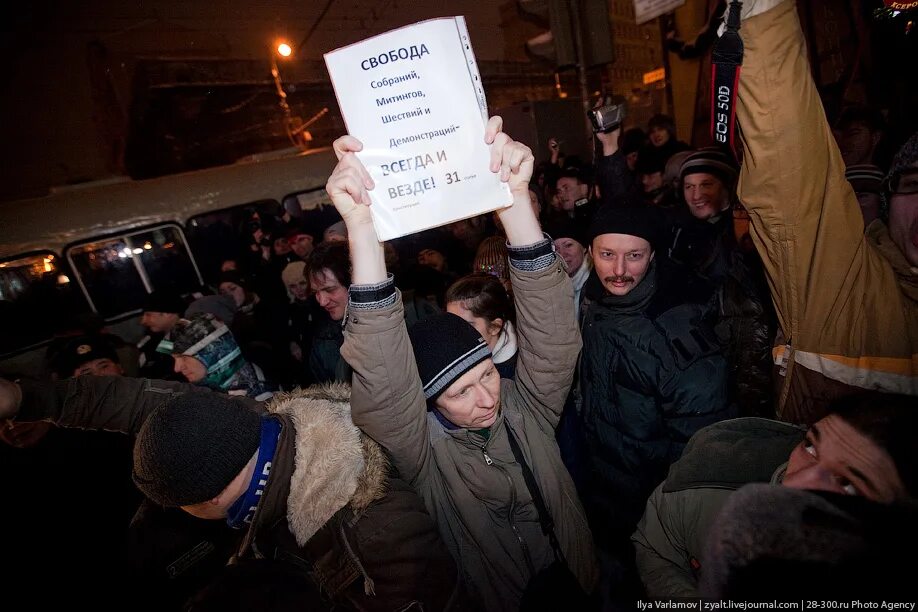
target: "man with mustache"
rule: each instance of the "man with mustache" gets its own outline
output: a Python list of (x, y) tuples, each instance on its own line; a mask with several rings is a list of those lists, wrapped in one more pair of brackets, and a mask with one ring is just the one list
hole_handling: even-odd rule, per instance
[(654, 487), (661, 482), (693, 433), (706, 425), (734, 416), (727, 394), (727, 367), (704, 304), (704, 286), (685, 271), (674, 269), (665, 256), (657, 256), (656, 248), (660, 243), (661, 220), (657, 209), (643, 208), (605, 209), (592, 223), (588, 237), (595, 270), (586, 284), (582, 333), (584, 344), (580, 367), (581, 410), (593, 476), (583, 497), (598, 545), (612, 558), (612, 583), (628, 580), (633, 561), (629, 538)]

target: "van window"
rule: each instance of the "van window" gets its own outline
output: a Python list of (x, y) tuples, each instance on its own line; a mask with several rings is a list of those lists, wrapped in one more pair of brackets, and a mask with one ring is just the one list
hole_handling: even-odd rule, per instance
[(44, 252), (0, 262), (0, 353), (8, 353), (37, 344), (48, 339), (56, 332), (62, 330), (80, 314), (87, 312), (89, 308), (61, 258), (52, 253)]
[(200, 285), (200, 278), (180, 227), (168, 225), (69, 247), (65, 252), (75, 274), (95, 310), (107, 319), (140, 309), (149, 291), (165, 288), (185, 293), (197, 290)]

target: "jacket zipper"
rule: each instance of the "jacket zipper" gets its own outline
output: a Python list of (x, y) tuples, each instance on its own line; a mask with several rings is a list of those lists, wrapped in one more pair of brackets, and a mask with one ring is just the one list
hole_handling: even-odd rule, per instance
[(528, 548), (517, 527), (514, 521), (513, 516), (516, 504), (516, 488), (508, 472), (503, 467), (499, 465), (488, 455), (487, 448), (492, 438), (489, 438), (485, 445), (480, 447), (487, 466), (492, 466), (499, 470), (507, 480), (510, 490), (511, 497), (507, 515), (507, 519), (513, 532), (519, 541), (526, 563), (531, 575), (535, 575), (535, 569)]

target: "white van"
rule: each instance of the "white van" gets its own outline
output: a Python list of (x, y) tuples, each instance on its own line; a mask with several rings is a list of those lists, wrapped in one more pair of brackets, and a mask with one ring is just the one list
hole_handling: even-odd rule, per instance
[(168, 285), (186, 293), (197, 290), (225, 254), (228, 238), (249, 209), (275, 213), (281, 206), (295, 216), (330, 206), (323, 187), (336, 161), (330, 148), (269, 159), (257, 158), (232, 165), (141, 181), (110, 181), (57, 189), (45, 197), (0, 203), (0, 372), (38, 373), (46, 346), (59, 322), (75, 312), (96, 312), (105, 320), (109, 329), (131, 343), (142, 334), (137, 315), (149, 291)]

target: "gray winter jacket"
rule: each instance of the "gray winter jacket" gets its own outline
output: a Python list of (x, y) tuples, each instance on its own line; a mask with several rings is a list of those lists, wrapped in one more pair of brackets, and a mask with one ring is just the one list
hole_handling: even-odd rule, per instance
[(517, 610), (523, 592), (532, 577), (555, 560), (547, 538), (542, 532), (536, 509), (508, 442), (508, 427), (519, 442), (551, 514), (563, 554), (585, 591), (591, 591), (598, 576), (591, 533), (572, 481), (561, 460), (554, 432), (570, 385), (581, 341), (573, 316), (572, 284), (557, 257), (554, 261), (542, 271), (527, 272), (510, 266), (518, 317), (518, 360), (515, 381), (502, 380), (501, 392), (502, 409), (487, 438), (470, 429), (448, 429), (428, 411), (403, 317), (401, 299), (390, 306), (373, 309), (353, 309), (346, 325), (342, 354), (354, 370), (351, 404), (354, 422), (388, 451), (400, 474), (423, 497), (479, 606), (490, 611)]

